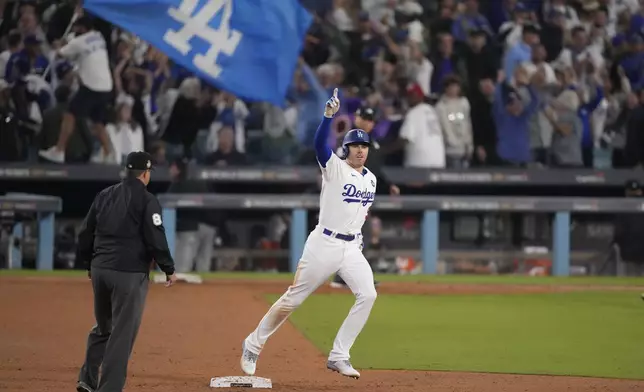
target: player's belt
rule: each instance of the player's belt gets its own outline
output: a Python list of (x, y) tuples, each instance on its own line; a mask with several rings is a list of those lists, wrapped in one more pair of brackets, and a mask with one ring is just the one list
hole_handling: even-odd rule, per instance
[(354, 235), (342, 234), (336, 233), (338, 234), (332, 234), (334, 233), (330, 230), (325, 228), (324, 230), (323, 228), (323, 234), (346, 241), (352, 241), (357, 237)]

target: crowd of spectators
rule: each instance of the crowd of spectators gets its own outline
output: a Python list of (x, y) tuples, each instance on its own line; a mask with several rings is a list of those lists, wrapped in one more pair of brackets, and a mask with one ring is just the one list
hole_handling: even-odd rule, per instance
[(372, 137), (380, 142), (386, 165), (427, 168), (466, 168), (471, 166), (636, 167), (644, 162), (644, 16), (639, 0), (364, 0), (300, 0), (316, 15), (303, 46), (285, 108), (261, 102), (247, 102), (206, 84), (144, 41), (96, 17), (84, 27), (102, 33), (109, 56), (109, 72), (94, 77), (111, 79), (102, 85), (111, 86), (108, 116), (93, 116), (90, 109), (72, 111), (89, 115), (69, 117), (68, 105), (87, 82), (70, 52), (65, 35), (71, 16), (81, 8), (73, 1), (0, 1), (1, 20), (0, 91), (0, 161), (15, 161), (119, 164), (130, 151), (145, 149), (153, 154), (159, 165), (183, 157), (202, 165), (315, 164), (311, 143), (325, 103), (334, 88), (339, 87), (342, 108), (334, 123), (333, 146), (352, 125), (357, 108), (370, 107), (375, 113)]

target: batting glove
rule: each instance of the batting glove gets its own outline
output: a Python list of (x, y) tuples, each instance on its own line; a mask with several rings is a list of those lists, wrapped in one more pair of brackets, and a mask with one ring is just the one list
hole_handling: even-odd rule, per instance
[(338, 96), (338, 89), (336, 88), (335, 87), (333, 95), (326, 103), (325, 107), (324, 116), (328, 118), (332, 118), (339, 110), (340, 106), (340, 102)]

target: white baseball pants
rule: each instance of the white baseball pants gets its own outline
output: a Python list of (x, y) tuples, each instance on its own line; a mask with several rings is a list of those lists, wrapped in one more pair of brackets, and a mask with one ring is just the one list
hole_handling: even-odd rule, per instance
[(360, 246), (363, 239), (360, 235), (352, 243), (322, 234), (322, 228), (318, 227), (309, 235), (304, 248), (303, 254), (296, 271), (293, 283), (282, 296), (273, 305), (262, 319), (256, 329), (245, 340), (246, 348), (255, 354), (259, 354), (268, 339), (287, 319), (290, 314), (303, 303), (306, 298), (311, 294), (333, 274), (338, 273), (355, 295), (356, 300), (349, 313), (338, 332), (328, 359), (331, 361), (346, 360), (350, 358), (349, 352), (359, 334), (366, 323), (377, 296), (371, 267), (363, 255)]

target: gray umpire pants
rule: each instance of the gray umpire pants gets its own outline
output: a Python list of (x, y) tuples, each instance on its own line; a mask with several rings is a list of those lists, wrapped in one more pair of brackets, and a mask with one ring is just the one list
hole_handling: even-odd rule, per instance
[[(140, 325), (148, 290), (149, 278), (149, 273), (140, 273), (124, 272), (106, 269), (92, 268), (92, 283), (94, 294), (94, 309), (96, 324), (89, 333), (85, 360), (79, 375), (79, 381), (84, 382), (97, 392), (122, 392), (126, 382), (128, 363)], [(99, 382), (99, 368), (101, 368), (101, 376)]]

